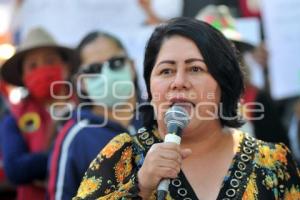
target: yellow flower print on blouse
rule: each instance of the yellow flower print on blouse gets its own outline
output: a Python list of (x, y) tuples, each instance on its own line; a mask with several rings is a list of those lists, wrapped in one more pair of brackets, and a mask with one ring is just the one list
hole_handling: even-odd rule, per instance
[(79, 188), (77, 196), (81, 198), (85, 198), (86, 197), (90, 194), (97, 190), (101, 185), (102, 181), (102, 178), (95, 178), (94, 176), (89, 178), (84, 178)]
[(262, 167), (269, 168), (273, 169), (275, 167), (274, 163), (275, 159), (273, 156), (274, 155), (273, 152), (275, 150), (271, 150), (269, 146), (261, 146), (259, 149), (258, 159), (256, 160), (258, 160), (258, 164), (262, 166)]
[(276, 144), (275, 147), (276, 148), (274, 153), (275, 155), (275, 160), (277, 160), (284, 164), (285, 165), (287, 165), (287, 160), (286, 158), (287, 154), (287, 150), (282, 147), (284, 146)]
[(278, 178), (273, 174), (269, 175), (266, 175), (265, 179), (263, 180), (263, 184), (265, 185), (267, 189), (271, 189), (277, 187), (278, 185)]
[(248, 184), (242, 199), (245, 200), (257, 200), (257, 191), (258, 191), (256, 183), (256, 176), (253, 172), (250, 176)]
[(121, 199), (123, 195), (123, 192), (117, 191), (113, 192), (115, 193), (111, 193), (105, 196), (98, 198), (96, 199), (99, 200), (114, 200)]
[(100, 167), (100, 163), (99, 162), (95, 162), (95, 159), (91, 164), (90, 166), (91, 170), (95, 171), (99, 169)]
[[(233, 160), (222, 187), (218, 196), (222, 199), (228, 198), (227, 190), (228, 188), (236, 190), (236, 194), (239, 194), (238, 199), (247, 200), (263, 200), (267, 199), (282, 200), (300, 200), (300, 182), (299, 169), (293, 161), (291, 152), (285, 145), (279, 144), (269, 143), (247, 137), (244, 134), (240, 139), (240, 147)], [(162, 142), (154, 136), (152, 131), (147, 132), (148, 136), (144, 138), (145, 131), (134, 136), (121, 134), (115, 137), (96, 158), (86, 173), (77, 195), (73, 200), (86, 200), (90, 199), (97, 200), (121, 200), (137, 199), (138, 191), (138, 182), (137, 177), (138, 167), (145, 156), (149, 147), (145, 141), (150, 137), (155, 139), (155, 143)], [(248, 154), (253, 156), (250, 162), (246, 163), (241, 157), (244, 151), (244, 147), (248, 147), (254, 144), (252, 153)], [(232, 180), (237, 178), (236, 170), (240, 171), (243, 176), (238, 188), (232, 188)], [(174, 186), (170, 184), (173, 190), (169, 190), (167, 200), (178, 199), (184, 198), (176, 198), (178, 192)], [(185, 188), (190, 185), (184, 183), (184, 173), (179, 178), (182, 184), (180, 187)], [(148, 200), (156, 200), (155, 190)], [(190, 199), (197, 199), (194, 194)]]
[(131, 140), (130, 136), (127, 134), (122, 134), (120, 135), (109, 142), (109, 144), (105, 146), (101, 152), (101, 156), (106, 157), (104, 158), (109, 158), (117, 151), (127, 142), (130, 142)]
[(119, 191), (114, 191), (114, 192), (109, 194), (105, 192), (106, 195), (97, 199), (98, 200), (108, 200), (121, 199), (125, 199), (124, 197), (124, 193), (125, 195), (127, 190), (128, 191), (133, 185), (133, 183), (131, 179), (129, 182), (123, 185), (120, 185)]
[(129, 176), (130, 173), (132, 169), (131, 160), (127, 158), (131, 158), (132, 156), (132, 148), (127, 147), (122, 153), (122, 155), (119, 161), (114, 168), (115, 170), (115, 174), (116, 178), (119, 183), (122, 183), (127, 176)]
[(300, 189), (298, 186), (297, 188), (293, 185), (290, 190), (286, 189), (285, 192), (285, 200), (299, 200), (300, 198)]

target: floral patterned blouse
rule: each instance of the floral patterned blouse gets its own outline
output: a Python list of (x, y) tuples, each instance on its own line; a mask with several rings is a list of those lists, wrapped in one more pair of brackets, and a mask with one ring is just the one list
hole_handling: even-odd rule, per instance
[[(284, 144), (279, 144), (267, 143), (253, 138), (239, 131), (240, 136), (239, 147), (221, 187), (217, 200), (229, 200), (233, 199), (238, 200), (300, 200), (300, 172), (292, 158), (290, 150)], [(102, 150), (91, 164), (84, 177), (79, 188), (77, 195), (73, 200), (89, 199), (94, 200), (141, 199), (138, 195), (137, 171), (141, 166), (147, 152), (153, 143), (162, 142), (157, 136), (157, 131), (148, 131), (144, 128), (139, 130), (137, 135), (133, 136), (125, 133), (117, 136)], [(184, 200), (194, 200), (198, 199), (183, 172), (181, 171), (176, 179), (171, 179), (167, 200), (177, 199)], [(153, 193), (150, 199), (156, 199), (156, 192)]]

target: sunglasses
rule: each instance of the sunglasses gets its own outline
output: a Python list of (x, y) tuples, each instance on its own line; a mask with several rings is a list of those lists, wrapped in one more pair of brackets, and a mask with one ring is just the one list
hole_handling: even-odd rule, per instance
[(79, 74), (94, 74), (101, 73), (103, 66), (106, 65), (113, 71), (116, 71), (122, 69), (125, 65), (125, 64), (128, 59), (128, 58), (123, 56), (121, 57), (114, 57), (102, 63), (93, 63), (88, 65), (84, 67), (79, 72)]

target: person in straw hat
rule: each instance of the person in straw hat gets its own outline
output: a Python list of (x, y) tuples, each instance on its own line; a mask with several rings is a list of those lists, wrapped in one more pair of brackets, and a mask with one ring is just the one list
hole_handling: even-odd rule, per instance
[(41, 28), (33, 28), (28, 34), (14, 55), (4, 63), (1, 69), (1, 75), (4, 80), (10, 84), (17, 86), (23, 86), (28, 90), (28, 94), (19, 104), (10, 106), (10, 112), (1, 123), (4, 163), (5, 172), (10, 181), (17, 185), (17, 199), (36, 200), (45, 199), (45, 186), (44, 181), (46, 177), (49, 146), (57, 130), (56, 124), (50, 115), (49, 109), (52, 104), (62, 101), (54, 97), (61, 96), (68, 98), (70, 92), (61, 81), (67, 80), (72, 73), (76, 69), (72, 63), (74, 53), (72, 49), (58, 45), (49, 33)]

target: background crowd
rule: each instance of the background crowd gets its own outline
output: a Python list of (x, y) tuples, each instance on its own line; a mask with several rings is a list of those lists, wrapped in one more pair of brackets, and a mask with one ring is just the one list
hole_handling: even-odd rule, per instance
[[(146, 43), (155, 26), (172, 18), (181, 16), (198, 19), (206, 22), (222, 32), (226, 38), (232, 41), (239, 51), (240, 61), (246, 76), (245, 91), (241, 100), (239, 110), (243, 115), (246, 122), (240, 129), (259, 139), (269, 142), (283, 143), (290, 148), (296, 162), (300, 165), (300, 90), (286, 94), (278, 95), (275, 86), (292, 87), (288, 85), (286, 79), (295, 79), (294, 83), (300, 85), (299, 74), (283, 75), (281, 79), (274, 78), (274, 56), (278, 56), (272, 48), (270, 30), (267, 9), (263, 5), (268, 4), (257, 0), (124, 0), (79, 1), (57, 0), (50, 1), (18, 0), (12, 1), (0, 0), (0, 8), (4, 16), (8, 16), (6, 29), (0, 33), (0, 61), (1, 73), (0, 80), (0, 199), (71, 199), (76, 193), (83, 176), (90, 163), (104, 146), (117, 134), (127, 132), (134, 134), (142, 125), (143, 118), (138, 112), (147, 98), (147, 91), (143, 78), (143, 60)], [(299, 38), (295, 43), (293, 52), (299, 52)], [(300, 66), (288, 66), (291, 62), (286, 61), (284, 68), (300, 68)], [(286, 29), (287, 37), (281, 40), (289, 41), (288, 33), (293, 30)], [(295, 14), (300, 8), (300, 3), (295, 9)], [(101, 76), (95, 74), (101, 71)]]

